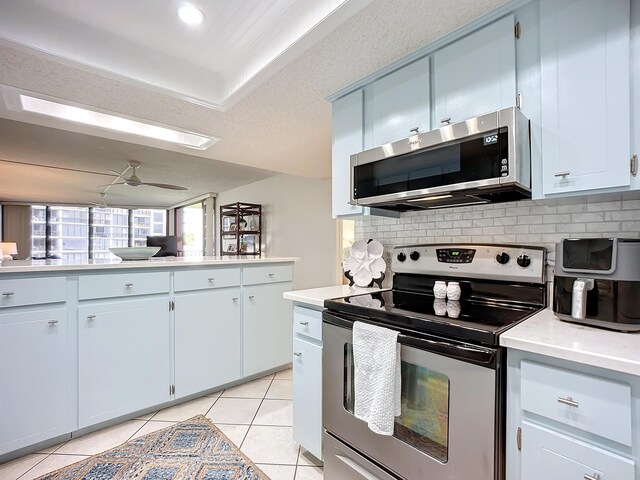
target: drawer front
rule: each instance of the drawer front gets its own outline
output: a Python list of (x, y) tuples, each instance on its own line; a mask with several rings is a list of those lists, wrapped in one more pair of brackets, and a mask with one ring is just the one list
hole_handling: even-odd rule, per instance
[(526, 361), (521, 363), (521, 400), (523, 410), (557, 421), (629, 446), (632, 444), (631, 401), (631, 389), (629, 385), (603, 378)]
[(240, 286), (240, 268), (218, 268), (216, 269), (190, 270), (179, 270), (174, 273), (174, 290), (177, 292), (181, 291), (200, 290), (236, 286)]
[(522, 451), (522, 480), (567, 480), (574, 479), (578, 480), (589, 479), (612, 480), (634, 480), (635, 463), (631, 460), (617, 454), (530, 423), (523, 420), (522, 427), (523, 446)]
[(273, 264), (275, 265), (245, 267), (243, 270), (243, 284), (246, 285), (270, 283), (293, 281), (293, 265), (281, 265)]
[(31, 278), (9, 279), (0, 279), (0, 308), (28, 305), (32, 305), (65, 302), (67, 295), (67, 286), (66, 277), (49, 277), (47, 278)]
[(170, 276), (169, 272), (151, 272), (147, 273), (129, 273), (79, 276), (79, 299), (81, 300), (142, 295), (164, 293), (168, 293), (170, 289)]
[(321, 342), (322, 340), (322, 312), (298, 306), (294, 306), (293, 319), (293, 329), (295, 334), (310, 337)]

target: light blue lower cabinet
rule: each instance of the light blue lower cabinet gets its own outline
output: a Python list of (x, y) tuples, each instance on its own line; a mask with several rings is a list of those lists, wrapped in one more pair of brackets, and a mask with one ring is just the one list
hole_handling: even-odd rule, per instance
[(240, 288), (226, 288), (210, 291), (200, 291), (175, 295), (175, 397), (179, 398), (234, 381), (242, 377), (242, 326), (240, 294)]
[(78, 307), (78, 359), (79, 427), (81, 428), (162, 403), (170, 400), (171, 347), (170, 342), (170, 315), (167, 297), (161, 297), (86, 303)]
[(322, 459), (322, 435), (323, 431), (322, 420), (322, 346), (300, 338), (294, 338), (293, 377), (293, 431), (294, 439), (317, 458)]
[(0, 455), (8, 452), (67, 433), (75, 427), (71, 413), (69, 393), (68, 348), (68, 320), (66, 307), (35, 310), (24, 310), (10, 314), (5, 310), (0, 315)]

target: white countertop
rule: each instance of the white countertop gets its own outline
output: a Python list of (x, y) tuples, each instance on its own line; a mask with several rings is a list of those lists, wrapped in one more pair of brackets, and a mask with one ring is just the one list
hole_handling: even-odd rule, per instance
[(213, 256), (205, 257), (160, 257), (139, 261), (123, 261), (119, 259), (83, 262), (84, 263), (66, 263), (61, 260), (16, 260), (0, 263), (0, 275), (12, 273), (29, 273), (59, 271), (95, 270), (110, 270), (140, 268), (165, 268), (201, 266), (238, 265), (285, 262), (296, 262), (299, 257), (264, 257), (258, 258), (250, 256), (227, 257)]
[(551, 309), (546, 309), (508, 330), (500, 336), (500, 344), (506, 347), (549, 356), (594, 366), (640, 376), (640, 333), (623, 333), (582, 325), (565, 322), (557, 319)]
[(285, 299), (289, 299), (295, 302), (313, 306), (323, 307), (325, 299), (338, 298), (352, 295), (379, 292), (387, 289), (372, 288), (350, 287), (347, 285), (330, 286), (286, 292), (282, 295)]

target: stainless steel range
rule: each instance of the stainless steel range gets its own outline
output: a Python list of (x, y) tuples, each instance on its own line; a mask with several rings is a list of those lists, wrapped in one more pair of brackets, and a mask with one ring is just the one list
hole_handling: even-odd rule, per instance
[[(394, 276), (392, 290), (325, 301), (323, 317), (323, 390), (325, 478), (332, 480), (368, 479), (504, 480), (505, 378), (505, 353), (499, 346), (499, 334), (543, 308), (547, 302), (544, 278), (546, 252), (543, 248), (508, 245), (461, 245), (439, 244), (402, 246), (394, 248), (391, 265)], [(397, 330), (401, 350), (402, 413), (395, 420), (393, 436), (380, 435), (369, 430), (367, 424), (353, 415), (355, 397), (352, 330), (355, 320)], [(436, 281), (448, 283), (449, 298), (435, 298), (434, 291), (443, 297), (445, 285)]]

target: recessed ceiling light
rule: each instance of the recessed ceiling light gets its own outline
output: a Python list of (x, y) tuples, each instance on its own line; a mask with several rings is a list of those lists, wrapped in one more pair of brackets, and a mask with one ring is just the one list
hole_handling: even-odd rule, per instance
[(185, 24), (194, 26), (202, 23), (205, 19), (205, 15), (203, 11), (196, 7), (189, 4), (185, 4), (178, 7), (177, 12), (179, 17)]
[(26, 95), (20, 94), (19, 98), (22, 110), (48, 116), (118, 132), (151, 138), (201, 150), (205, 150), (218, 140), (218, 138), (187, 132), (130, 119), (110, 114), (102, 113), (79, 107), (67, 105), (60, 103)]

